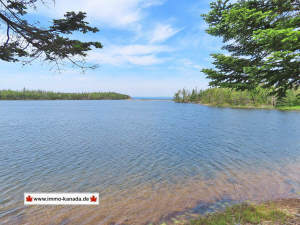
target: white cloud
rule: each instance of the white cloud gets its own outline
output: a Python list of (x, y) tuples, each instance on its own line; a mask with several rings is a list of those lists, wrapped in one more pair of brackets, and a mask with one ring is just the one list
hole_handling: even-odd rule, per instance
[(203, 69), (202, 68), (201, 66), (194, 63), (190, 60), (188, 59), (182, 59), (181, 62), (185, 67), (191, 68), (199, 70)]
[(150, 43), (164, 42), (165, 41), (175, 35), (181, 30), (179, 29), (173, 28), (171, 25), (167, 24), (158, 24), (155, 28), (152, 34), (151, 33)]
[(131, 64), (143, 66), (148, 66), (158, 64), (160, 64), (166, 61), (166, 59), (164, 58), (160, 58), (152, 54), (152, 55), (133, 56), (129, 56), (127, 59)]
[(57, 15), (61, 16), (67, 11), (78, 11), (78, 10), (86, 12), (90, 19), (109, 25), (113, 27), (123, 27), (131, 24), (137, 22), (143, 18), (144, 14), (143, 9), (153, 6), (163, 4), (164, 0), (84, 0), (86, 1), (78, 0), (58, 0), (55, 5), (54, 12), (50, 6), (51, 10), (47, 9), (48, 14), (52, 12)]
[(172, 49), (166, 46), (160, 45), (136, 45), (118, 46), (114, 45), (112, 46), (108, 46), (104, 49), (96, 52), (92, 52), (89, 56), (89, 61), (95, 62), (100, 64), (121, 65), (133, 65), (146, 66), (164, 63), (169, 58), (163, 57), (159, 57), (158, 54), (172, 51)]
[(140, 55), (153, 53), (166, 52), (171, 51), (171, 49), (169, 47), (161, 45), (127, 45), (129, 46), (124, 46), (120, 48), (119, 45), (117, 48), (119, 49), (115, 49), (115, 51), (119, 51), (121, 54), (128, 55)]
[(161, 5), (166, 1), (164, 0), (145, 0), (147, 1), (143, 1), (142, 7), (146, 8), (149, 7), (154, 6)]

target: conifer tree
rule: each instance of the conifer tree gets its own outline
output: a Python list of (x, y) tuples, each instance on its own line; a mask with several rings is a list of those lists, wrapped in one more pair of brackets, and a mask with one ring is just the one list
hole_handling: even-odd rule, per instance
[(63, 62), (68, 61), (74, 65), (83, 68), (89, 67), (93, 68), (95, 66), (86, 66), (85, 62), (85, 58), (92, 47), (98, 48), (102, 48), (101, 42), (87, 42), (69, 38), (76, 31), (85, 34), (89, 32), (95, 33), (99, 31), (98, 28), (89, 26), (88, 22), (85, 21), (86, 13), (82, 12), (66, 12), (63, 19), (54, 19), (47, 28), (39, 26), (39, 21), (28, 21), (26, 15), (29, 10), (37, 7), (38, 4), (44, 2), (41, 0), (0, 0), (0, 31), (5, 34), (6, 37), (3, 43), (0, 43), (0, 59), (9, 62), (15, 62), (20, 61), (24, 63), (29, 63), (36, 59), (41, 59), (47, 62), (53, 63), (59, 69)]
[(209, 86), (218, 87), (225, 87), (234, 88), (239, 90), (254, 89), (258, 86), (266, 88), (273, 88), (273, 93), (280, 97), (284, 97), (288, 89), (297, 89), (300, 85), (300, 0), (242, 0), (232, 3), (228, 0), (218, 0), (215, 2), (211, 3), (211, 11), (203, 16), (205, 21), (210, 25), (207, 31), (210, 35), (222, 37), (224, 44), (223, 49), (228, 51), (230, 55), (224, 54), (212, 54), (214, 61), (214, 68), (206, 69), (202, 70), (211, 81)]

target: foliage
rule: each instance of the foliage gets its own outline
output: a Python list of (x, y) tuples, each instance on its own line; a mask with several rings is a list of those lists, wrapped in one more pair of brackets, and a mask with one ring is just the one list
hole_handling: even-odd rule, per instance
[[(0, 43), (0, 60), (11, 62), (14, 62), (22, 60), (23, 63), (29, 63), (33, 60), (40, 58), (48, 62), (52, 62), (59, 70), (65, 59), (72, 63), (72, 64), (81, 68), (86, 68), (84, 59), (87, 55), (87, 52), (93, 47), (98, 48), (102, 48), (101, 42), (84, 42), (77, 40), (73, 40), (67, 37), (77, 31), (83, 33), (91, 32), (95, 33), (99, 31), (98, 28), (90, 27), (85, 20), (87, 14), (83, 12), (68, 12), (65, 14), (63, 19), (54, 19), (48, 28), (43, 28), (42, 26), (38, 26), (39, 22), (35, 23), (29, 23), (26, 19), (26, 15), (30, 8), (36, 8), (38, 3), (43, 3), (43, 0), (0, 0), (0, 28), (5, 28), (6, 38), (5, 43)], [(94, 68), (94, 66), (89, 66), (90, 68)]]
[(275, 208), (269, 207), (262, 205), (257, 206), (244, 203), (244, 204), (234, 206), (228, 208), (223, 212), (216, 213), (207, 215), (196, 220), (192, 220), (189, 225), (221, 225), (244, 224), (260, 224), (264, 221), (268, 221), (272, 224), (276, 223), (282, 224), (286, 222), (289, 217), (284, 213)]
[(287, 110), (292, 111), (290, 110), (295, 110), (299, 111), (300, 109), (300, 105), (296, 106), (279, 106), (278, 109), (283, 110)]
[(64, 93), (47, 91), (37, 90), (38, 91), (30, 90), (26, 90), (24, 89), (23, 91), (3, 90), (0, 91), (0, 100), (115, 100), (128, 99), (131, 97), (130, 96), (113, 92), (103, 92), (81, 93)]
[(211, 11), (207, 14), (203, 15), (204, 19), (209, 25), (207, 31), (210, 35), (222, 37), (224, 44), (223, 49), (228, 51), (230, 55), (220, 54), (212, 54), (215, 68), (202, 70), (207, 76), (211, 80), (210, 85), (214, 87), (234, 88), (238, 90), (250, 90), (260, 85), (265, 88), (274, 88), (272, 92), (279, 97), (285, 96), (287, 90), (292, 89), (297, 89), (300, 85), (300, 32), (299, 28), (300, 22), (300, 2), (296, 0), (242, 0), (232, 3), (228, 0), (218, 0), (215, 2), (211, 3)]
[(298, 92), (292, 91), (288, 91), (285, 98), (281, 99), (280, 98), (277, 104), (277, 106), (300, 106), (300, 98), (299, 94), (300, 96), (299, 90)]
[(178, 91), (174, 96), (174, 101), (179, 103), (198, 102), (204, 104), (218, 105), (231, 106), (251, 106), (255, 107), (264, 106), (274, 106), (278, 107), (287, 106), (300, 106), (300, 91), (290, 90), (287, 91), (286, 97), (277, 100), (275, 96), (269, 96), (272, 91), (271, 89), (267, 89), (260, 87), (256, 87), (255, 89), (240, 91), (228, 88), (212, 88), (205, 90), (200, 90), (194, 89), (190, 92), (184, 89)]

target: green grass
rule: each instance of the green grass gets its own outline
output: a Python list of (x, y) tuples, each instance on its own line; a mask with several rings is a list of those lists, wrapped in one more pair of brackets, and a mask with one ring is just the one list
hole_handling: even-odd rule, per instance
[[(227, 108), (244, 109), (274, 109), (288, 111), (300, 111), (300, 106), (282, 106), (274, 107), (271, 105), (238, 105), (220, 104), (205, 104), (203, 105), (218, 107)], [(201, 104), (200, 102), (199, 104)]]
[(267, 221), (271, 224), (283, 224), (288, 220), (288, 215), (278, 210), (274, 207), (270, 206), (260, 205), (257, 206), (244, 203), (244, 204), (233, 206), (228, 208), (223, 212), (217, 212), (200, 218), (195, 220), (190, 221), (189, 225), (225, 225), (246, 224), (260, 224)]
[[(202, 104), (204, 105), (216, 107), (227, 108), (244, 109), (277, 109), (275, 108), (271, 105), (238, 105), (222, 104)], [(201, 104), (203, 103), (198, 103)]]
[(300, 105), (298, 106), (285, 106), (277, 107), (277, 109), (282, 110), (290, 110), (288, 111), (293, 110), (300, 110)]

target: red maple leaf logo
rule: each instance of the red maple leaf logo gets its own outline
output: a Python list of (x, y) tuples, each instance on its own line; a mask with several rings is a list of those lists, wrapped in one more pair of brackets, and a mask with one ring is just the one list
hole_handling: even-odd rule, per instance
[(27, 203), (28, 202), (32, 202), (32, 198), (29, 194), (26, 198)]
[(90, 199), (91, 202), (96, 202), (97, 200), (97, 198), (93, 195)]

